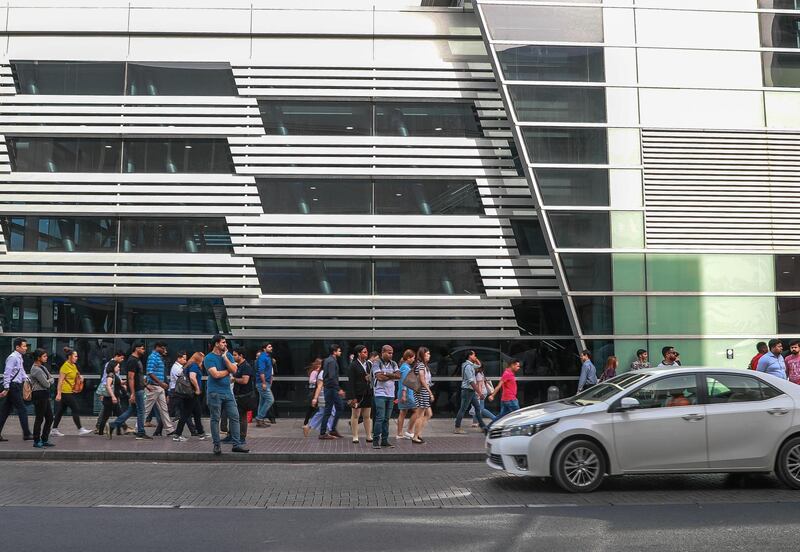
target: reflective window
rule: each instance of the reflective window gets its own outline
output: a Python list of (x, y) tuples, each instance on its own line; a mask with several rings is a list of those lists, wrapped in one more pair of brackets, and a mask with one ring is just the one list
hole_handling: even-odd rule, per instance
[(81, 333), (112, 333), (114, 329), (114, 300), (109, 298), (59, 297), (0, 297), (0, 332), (9, 333), (35, 332), (76, 334)]
[(525, 256), (544, 255), (548, 255), (548, 251), (545, 242), (541, 226), (538, 219), (512, 219), (511, 224), (517, 246), (521, 255)]
[(199, 253), (227, 253), (232, 250), (231, 241), (226, 222), (222, 219), (186, 218), (182, 219), (122, 219), (120, 236), (121, 252), (176, 252)]
[(376, 134), (392, 136), (472, 137), (481, 137), (482, 133), (472, 103), (439, 103), (429, 102), (407, 103), (376, 103), (375, 112)]
[(611, 254), (570, 253), (560, 255), (561, 261), (570, 290), (575, 291), (612, 291), (612, 265)]
[(526, 299), (524, 300), (511, 300), (518, 328), (523, 335), (540, 335), (561, 336), (572, 335), (572, 330), (566, 314), (566, 308), (562, 299), (551, 300), (545, 299)]
[(608, 164), (607, 141), (607, 130), (602, 128), (544, 127), (524, 128), (523, 133), (526, 146), (532, 163), (597, 164)]
[(778, 313), (777, 317), (778, 329), (778, 334), (800, 334), (800, 298), (796, 297), (777, 297), (777, 305)]
[(599, 297), (576, 296), (572, 298), (582, 332), (589, 335), (610, 335), (614, 333), (614, 322), (612, 297), (607, 296)]
[(234, 173), (227, 139), (168, 139), (164, 140), (150, 139), (134, 139), (125, 141), (123, 166), (126, 173), (218, 173), (229, 174)]
[(683, 406), (689, 406), (698, 404), (697, 380), (694, 374), (688, 375), (679, 375), (662, 378), (652, 383), (643, 386), (629, 395), (639, 401), (640, 407), (644, 409)]
[(150, 298), (123, 298), (118, 301), (117, 333), (150, 334), (202, 334), (207, 336), (219, 333), (229, 333), (230, 329), (222, 300), (218, 299), (169, 298), (152, 297)]
[(505, 78), (509, 80), (548, 81), (601, 82), (605, 80), (604, 69), (603, 47), (556, 46), (522, 46), (496, 45), (498, 59)]
[(800, 291), (800, 255), (775, 255), (775, 262), (776, 284), (776, 291)]
[(24, 172), (120, 172), (120, 154), (122, 142), (117, 139), (93, 138), (22, 137), (8, 138), (9, 154), (13, 171)]
[(800, 0), (758, 0), (758, 4), (759, 8), (764, 9), (789, 10), (800, 10)]
[(263, 100), (258, 103), (267, 135), (370, 135), (372, 128), (372, 107), (370, 103), (364, 102)]
[(720, 404), (738, 402), (751, 402), (771, 399), (783, 393), (753, 377), (747, 376), (723, 374), (715, 374), (711, 376), (706, 376), (708, 398), (709, 404)]
[(601, 8), (587, 7), (575, 7), (500, 5), (483, 4), (482, 8), (491, 37), (495, 40), (571, 42), (603, 42), (603, 21)]
[(800, 54), (791, 52), (762, 52), (762, 62), (764, 73), (764, 82), (765, 86), (779, 87), (800, 87)]
[(256, 259), (255, 262), (262, 293), (269, 295), (274, 294), (320, 294), (363, 295), (372, 293), (372, 269), (370, 260), (328, 259)]
[(509, 86), (510, 95), (517, 117), (520, 121), (533, 122), (583, 122), (606, 123), (606, 107), (605, 88), (596, 87), (538, 86), (528, 86)]
[(6, 217), (0, 217), (7, 247), (11, 251), (70, 252), (115, 251), (117, 242), (117, 221), (113, 219), (88, 217), (38, 217), (34, 216), (18, 217)]
[(230, 65), (226, 63), (208, 62), (210, 63), (194, 62), (183, 63), (177, 62), (152, 62), (148, 63), (137, 62), (128, 64), (127, 95), (146, 95), (153, 96), (157, 95), (218, 96), (233, 96), (238, 94)]
[(484, 210), (475, 181), (427, 180), (381, 180), (375, 182), (375, 212), (379, 214), (460, 215), (475, 214), (483, 214)]
[(371, 213), (372, 193), (372, 184), (369, 180), (323, 179), (257, 179), (262, 205), (266, 213), (293, 214), (367, 214)]
[(539, 168), (534, 170), (536, 180), (544, 203), (550, 206), (609, 206), (609, 174), (607, 169), (586, 169), (574, 168), (552, 169)]
[(21, 94), (44, 95), (122, 95), (124, 90), (125, 64), (121, 62), (42, 61), (12, 62), (12, 68), (17, 92)]
[(555, 212), (551, 211), (549, 215), (552, 231), (555, 238), (556, 246), (560, 248), (610, 248), (610, 237), (609, 214), (603, 211), (585, 211), (575, 212), (561, 211)]
[(777, 14), (761, 13), (759, 17), (761, 29), (761, 41), (763, 46), (777, 48), (800, 48), (800, 15), (786, 14)]
[(483, 288), (476, 262), (464, 260), (377, 260), (375, 264), (375, 271), (376, 293), (383, 295), (401, 295), (405, 294), (436, 295), (468, 295), (479, 294), (483, 292)]

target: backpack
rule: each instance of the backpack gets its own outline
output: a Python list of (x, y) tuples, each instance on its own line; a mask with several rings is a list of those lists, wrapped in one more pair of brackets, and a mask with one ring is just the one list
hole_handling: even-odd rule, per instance
[(192, 384), (190, 378), (185, 369), (176, 380), (176, 384), (174, 390), (177, 395), (185, 397), (193, 397), (195, 394), (194, 386)]

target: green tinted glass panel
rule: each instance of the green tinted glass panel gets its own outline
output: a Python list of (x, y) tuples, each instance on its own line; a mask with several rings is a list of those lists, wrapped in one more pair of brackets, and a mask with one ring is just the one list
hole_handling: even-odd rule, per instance
[[(758, 340), (752, 339), (712, 339), (692, 340), (651, 340), (647, 348), (650, 354), (650, 361), (654, 368), (662, 360), (661, 349), (665, 346), (673, 346), (680, 354), (680, 360), (683, 366), (701, 366), (719, 368), (746, 368), (749, 361), (755, 352), (755, 346)], [(727, 353), (729, 349), (733, 352), (733, 359), (727, 359)]]
[(645, 341), (631, 340), (615, 340), (614, 345), (615, 355), (617, 356), (618, 362), (617, 374), (629, 371), (632, 362), (637, 359), (636, 353), (638, 349), (643, 349), (647, 350), (647, 344)]
[(646, 334), (646, 298), (643, 296), (613, 296), (614, 334), (620, 334), (637, 335)]
[(758, 334), (771, 335), (776, 332), (776, 309), (774, 297), (711, 297), (659, 296), (648, 298), (648, 321), (650, 334), (698, 335), (705, 334)]
[(611, 211), (611, 233), (612, 247), (617, 248), (644, 248), (644, 228), (642, 212), (638, 211)]
[(612, 254), (613, 286), (614, 291), (645, 291), (645, 263), (643, 254), (623, 254)]
[(772, 255), (748, 255), (726, 254), (705, 255), (697, 254), (660, 254), (647, 256), (647, 282), (649, 291), (698, 291), (721, 292), (774, 292), (774, 271)]

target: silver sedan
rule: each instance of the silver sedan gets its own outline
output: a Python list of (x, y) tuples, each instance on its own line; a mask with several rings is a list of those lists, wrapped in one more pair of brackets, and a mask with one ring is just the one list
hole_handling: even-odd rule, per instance
[(551, 477), (566, 491), (587, 492), (597, 489), (606, 475), (657, 473), (745, 472), (775, 472), (782, 482), (793, 489), (800, 489), (800, 386), (764, 373), (736, 369), (680, 368), (667, 370), (650, 370), (625, 373), (568, 399), (532, 406), (509, 414), (494, 423), (486, 439), (489, 466), (515, 475)]

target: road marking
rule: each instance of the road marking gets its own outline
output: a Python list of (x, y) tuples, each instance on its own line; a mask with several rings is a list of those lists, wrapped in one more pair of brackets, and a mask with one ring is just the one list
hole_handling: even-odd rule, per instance
[(168, 504), (155, 504), (147, 505), (137, 504), (133, 505), (129, 504), (100, 504), (93, 507), (100, 508), (120, 508), (143, 509), (171, 509), (178, 508), (178, 505)]

